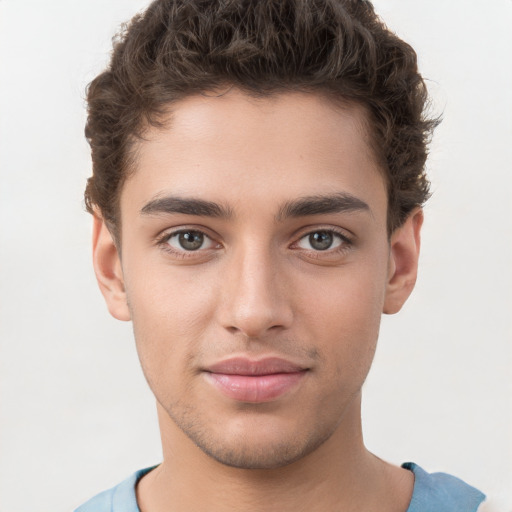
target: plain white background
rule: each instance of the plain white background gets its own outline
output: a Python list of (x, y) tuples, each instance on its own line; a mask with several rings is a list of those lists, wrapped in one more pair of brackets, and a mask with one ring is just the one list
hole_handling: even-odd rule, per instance
[[(147, 4), (141, 0), (49, 0), (0, 0), (0, 512), (57, 512), (70, 510), (97, 492), (115, 484), (135, 470), (160, 461), (160, 445), (153, 400), (138, 366), (130, 326), (110, 319), (94, 281), (90, 257), (90, 219), (82, 204), (82, 192), (91, 167), (83, 130), (85, 118), (84, 87), (107, 63), (111, 37), (120, 25)], [(427, 207), (419, 282), (410, 301), (398, 316), (385, 317), (374, 367), (365, 386), (364, 416), (367, 447), (395, 464), (412, 459), (430, 471), (450, 471), (485, 491), (495, 512), (512, 512), (512, 250), (511, 241), (512, 225), (512, 1), (375, 0), (376, 8), (391, 28), (415, 47), (434, 98), (434, 112), (444, 112), (444, 121), (434, 138), (429, 165), (434, 194)]]

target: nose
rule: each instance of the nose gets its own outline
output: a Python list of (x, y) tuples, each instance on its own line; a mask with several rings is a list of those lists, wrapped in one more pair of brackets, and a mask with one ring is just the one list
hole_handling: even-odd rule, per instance
[(280, 270), (279, 256), (272, 254), (271, 250), (262, 249), (253, 244), (237, 251), (227, 263), (222, 282), (222, 295), (219, 305), (219, 315), (221, 324), (232, 333), (240, 333), (249, 338), (259, 338), (271, 331), (286, 330), (291, 325), (293, 314), (290, 292), (283, 274)]

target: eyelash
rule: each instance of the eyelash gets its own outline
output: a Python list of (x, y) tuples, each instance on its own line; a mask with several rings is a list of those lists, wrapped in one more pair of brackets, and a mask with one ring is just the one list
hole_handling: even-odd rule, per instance
[(169, 253), (175, 257), (182, 259), (193, 257), (197, 257), (198, 254), (204, 254), (204, 249), (192, 250), (188, 251), (184, 249), (180, 251), (173, 248), (168, 242), (174, 237), (184, 233), (197, 233), (202, 234), (205, 238), (215, 242), (213, 238), (207, 234), (204, 230), (195, 228), (182, 228), (175, 231), (165, 233), (156, 240), (156, 245), (166, 252)]
[[(331, 227), (325, 228), (320, 227), (309, 231), (303, 232), (297, 240), (290, 245), (291, 249), (298, 250), (302, 249), (296, 247), (300, 241), (313, 234), (318, 233), (327, 233), (333, 235), (341, 240), (341, 244), (333, 249), (329, 248), (325, 250), (303, 249), (307, 253), (309, 258), (320, 258), (325, 255), (341, 254), (353, 247), (354, 241), (346, 233)], [(165, 233), (156, 240), (156, 245), (166, 252), (171, 254), (175, 257), (182, 259), (193, 257), (197, 257), (198, 254), (204, 254), (205, 249), (189, 250), (176, 250), (168, 243), (172, 238), (183, 233), (198, 233), (215, 243), (214, 238), (208, 235), (204, 230), (195, 228), (182, 228), (175, 231)]]
[[(334, 248), (328, 248), (325, 250), (306, 250), (309, 258), (319, 259), (324, 257), (343, 254), (344, 253), (352, 248), (354, 244), (354, 239), (348, 236), (346, 232), (332, 227), (318, 227), (318, 228), (306, 231), (301, 234), (297, 241), (292, 244), (292, 248), (298, 245), (301, 241), (315, 233), (327, 233), (333, 235), (341, 240), (341, 244)], [(300, 251), (300, 248), (296, 249)]]

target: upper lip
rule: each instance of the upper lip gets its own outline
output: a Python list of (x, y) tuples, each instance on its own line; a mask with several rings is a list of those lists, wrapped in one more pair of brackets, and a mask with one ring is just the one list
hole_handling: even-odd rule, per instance
[(276, 357), (269, 357), (258, 360), (242, 357), (233, 357), (213, 364), (205, 368), (206, 372), (230, 375), (254, 376), (284, 373), (294, 373), (306, 370), (306, 368), (284, 359)]

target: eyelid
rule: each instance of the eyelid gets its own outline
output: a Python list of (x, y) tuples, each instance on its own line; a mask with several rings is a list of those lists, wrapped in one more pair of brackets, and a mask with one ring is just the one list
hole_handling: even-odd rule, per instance
[[(212, 248), (211, 246), (216, 242), (206, 234), (200, 231), (196, 230), (192, 230), (188, 229), (189, 230), (181, 230), (171, 233), (165, 238), (165, 242), (169, 245), (174, 249), (180, 252), (198, 252), (201, 250), (206, 250)], [(171, 244), (171, 240), (180, 238), (178, 236), (184, 233), (200, 233), (203, 237), (203, 244), (208, 245), (208, 247), (201, 247), (195, 250), (188, 250), (179, 246), (179, 241), (177, 245)]]
[(187, 224), (164, 228), (155, 236), (155, 241), (161, 241), (167, 238), (167, 239), (177, 234), (185, 232), (197, 232), (201, 233), (205, 236), (213, 240), (219, 239), (218, 235), (210, 229), (201, 225)]
[[(192, 225), (181, 225), (161, 231), (155, 238), (155, 245), (159, 246), (161, 249), (178, 257), (184, 258), (197, 256), (216, 249), (222, 248), (223, 244), (219, 240), (221, 237), (204, 226)], [(300, 250), (305, 253), (309, 252), (316, 257), (321, 257), (323, 253), (325, 256), (343, 252), (352, 248), (357, 237), (347, 229), (329, 225), (311, 225), (303, 227), (295, 233), (293, 243), (289, 245), (290, 249)], [(202, 234), (211, 241), (212, 246), (195, 250), (180, 249), (172, 246), (168, 243), (169, 239), (181, 233), (190, 231), (197, 232)], [(322, 232), (322, 231), (331, 233), (340, 238), (342, 243), (332, 248), (329, 248), (323, 251), (298, 247), (298, 243), (306, 237), (316, 232)]]
[[(322, 230), (318, 230), (311, 233), (305, 235), (300, 238), (296, 243), (300, 248), (307, 250), (311, 250), (315, 251), (326, 252), (336, 249), (342, 245), (347, 243), (345, 238), (338, 233), (332, 231)], [(299, 244), (304, 241), (309, 240), (313, 233), (330, 233), (333, 237), (333, 241), (331, 246), (326, 249), (322, 251), (322, 250), (312, 248), (302, 247)]]
[[(184, 225), (164, 230), (155, 237), (155, 244), (163, 250), (175, 256), (182, 258), (193, 257), (197, 257), (202, 254), (216, 248), (220, 248), (221, 244), (218, 240), (217, 236), (211, 234), (210, 230), (202, 226), (188, 225)], [(187, 232), (195, 232), (200, 233), (211, 242), (211, 246), (194, 250), (181, 249), (173, 246), (168, 243), (170, 239), (182, 233), (186, 233)]]
[(294, 238), (297, 241), (293, 243), (295, 244), (300, 240), (314, 233), (321, 232), (328, 232), (338, 236), (346, 243), (355, 243), (355, 235), (346, 229), (330, 225), (314, 225), (312, 226), (307, 226), (302, 228), (295, 233)]
[[(290, 245), (290, 249), (298, 251), (301, 256), (308, 260), (314, 260), (319, 263), (323, 261), (325, 263), (336, 261), (354, 248), (356, 237), (349, 231), (345, 229), (333, 226), (323, 226), (309, 226), (300, 230), (297, 234), (294, 242)], [(316, 232), (328, 232), (340, 238), (342, 242), (334, 247), (330, 247), (324, 250), (303, 248), (298, 245), (300, 241)]]

